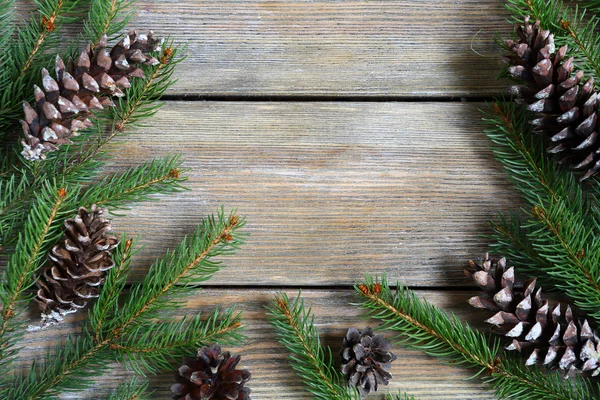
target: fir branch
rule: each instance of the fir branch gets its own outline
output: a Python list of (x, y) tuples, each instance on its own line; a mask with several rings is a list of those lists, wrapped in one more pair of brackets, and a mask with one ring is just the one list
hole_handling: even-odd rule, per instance
[[(107, 360), (122, 358), (123, 354), (132, 357), (140, 368), (153, 357), (163, 361), (181, 354), (184, 344), (218, 338), (222, 340), (238, 341), (241, 337), (236, 331), (240, 326), (239, 316), (230, 311), (222, 314), (218, 320), (214, 314), (206, 321), (198, 322), (196, 318), (187, 319), (185, 335), (174, 333), (157, 337), (145, 335), (143, 329), (150, 331), (160, 326), (163, 333), (179, 322), (160, 323), (151, 317), (159, 317), (157, 311), (165, 311), (182, 303), (163, 298), (186, 289), (175, 285), (189, 283), (192, 279), (205, 280), (220, 268), (220, 264), (210, 259), (216, 256), (229, 255), (243, 242), (244, 235), (236, 230), (244, 226), (244, 221), (233, 213), (227, 217), (222, 209), (216, 217), (208, 217), (191, 237), (183, 240), (181, 245), (152, 267), (143, 283), (134, 286), (125, 297), (117, 312), (108, 313), (100, 327), (101, 335), (94, 335), (87, 327), (79, 338), (70, 338), (63, 349), (59, 347), (56, 353), (48, 356), (46, 360), (62, 360), (59, 364), (47, 361), (41, 373), (34, 364), (27, 375), (18, 377), (13, 385), (0, 394), (8, 393), (13, 396), (8, 398), (31, 399), (47, 398), (62, 389), (73, 390), (88, 385), (91, 378), (99, 375), (86, 373), (99, 365), (106, 365)], [(134, 351), (144, 345), (141, 338), (151, 340), (147, 345), (155, 345), (158, 353)], [(121, 258), (127, 258), (126, 244), (122, 251)], [(203, 338), (197, 335), (204, 333)]]
[(510, 253), (518, 254), (521, 259), (531, 258), (532, 253), (545, 260), (543, 270), (528, 270), (529, 263), (525, 263), (523, 269), (528, 275), (539, 276), (541, 272), (547, 276), (547, 281), (570, 297), (577, 306), (588, 313), (590, 317), (600, 321), (600, 241), (596, 228), (597, 217), (589, 212), (594, 210), (582, 189), (575, 181), (573, 175), (552, 165), (544, 154), (543, 146), (533, 134), (527, 120), (527, 112), (511, 103), (503, 103), (497, 102), (486, 120), (492, 127), (485, 132), (494, 143), (493, 150), (497, 159), (503, 163), (516, 188), (521, 191), (530, 208), (525, 211), (530, 218), (522, 227), (529, 231), (530, 250), (526, 253), (513, 244)]
[[(513, 212), (507, 217), (499, 213), (497, 221), (489, 221), (494, 234), (487, 237), (494, 240), (490, 246), (492, 254), (506, 254), (508, 259), (530, 271), (548, 270), (552, 268), (552, 264), (537, 252), (531, 239), (533, 232), (529, 229), (525, 228), (526, 222), (522, 216), (517, 212)], [(542, 273), (537, 279), (542, 286), (549, 287), (553, 286), (552, 279)]]
[(380, 320), (382, 324), (381, 328), (397, 332), (400, 343), (425, 352), (429, 355), (448, 360), (454, 365), (459, 365), (477, 370), (476, 375), (493, 387), (498, 398), (517, 398), (521, 400), (553, 399), (572, 400), (593, 399), (591, 385), (579, 378), (566, 383), (555, 373), (545, 375), (536, 368), (523, 369), (515, 361), (499, 356), (500, 344), (496, 341), (488, 343), (484, 335), (465, 325), (454, 315), (449, 316), (426, 301), (418, 299), (412, 291), (398, 284), (397, 292), (393, 294), (385, 277), (380, 280), (367, 276), (364, 283), (355, 287), (360, 299), (359, 306), (365, 310), (365, 317)]
[(171, 369), (176, 361), (189, 354), (194, 349), (217, 342), (221, 344), (238, 345), (242, 343), (242, 336), (239, 331), (241, 326), (241, 315), (233, 309), (222, 311), (216, 309), (206, 320), (202, 320), (200, 313), (192, 317), (176, 320), (155, 322), (138, 325), (128, 333), (124, 339), (111, 344), (110, 348), (116, 352), (116, 357), (138, 373), (143, 375), (145, 371), (155, 374), (160, 371)]
[(223, 209), (216, 215), (206, 218), (199, 226), (194, 234), (183, 239), (180, 245), (151, 266), (143, 282), (132, 286), (129, 294), (124, 300), (120, 308), (120, 314), (117, 318), (120, 332), (137, 324), (149, 322), (156, 316), (156, 312), (176, 308), (179, 304), (177, 300), (166, 296), (166, 294), (185, 290), (186, 286), (192, 283), (196, 284), (210, 279), (221, 267), (220, 262), (212, 261), (214, 257), (232, 255), (244, 242), (245, 235), (236, 232), (246, 224), (244, 220), (237, 217), (233, 211), (227, 216)]
[(124, 235), (119, 244), (113, 251), (113, 257), (116, 261), (115, 266), (108, 271), (100, 295), (94, 304), (88, 315), (90, 325), (94, 327), (95, 337), (96, 342), (101, 341), (102, 328), (108, 318), (117, 313), (119, 309), (119, 297), (124, 290), (130, 268), (132, 256), (136, 254), (135, 244), (132, 239), (126, 239)]
[(175, 193), (186, 189), (180, 184), (187, 179), (181, 176), (181, 165), (180, 156), (172, 156), (160, 159), (156, 159), (125, 171), (105, 178), (89, 186), (81, 196), (80, 204), (90, 205), (94, 204), (109, 208), (113, 211), (125, 208), (132, 203), (151, 199), (149, 195)]
[(4, 359), (4, 351), (11, 345), (6, 338), (6, 334), (10, 327), (10, 322), (16, 315), (17, 303), (22, 300), (23, 294), (34, 282), (34, 277), (44, 258), (49, 247), (55, 243), (62, 233), (62, 228), (59, 223), (65, 215), (64, 210), (71, 199), (67, 189), (58, 187), (48, 182), (36, 197), (35, 204), (19, 236), (14, 252), (9, 258), (0, 287), (0, 297), (3, 306), (0, 323), (0, 360)]
[(139, 400), (143, 399), (144, 393), (148, 390), (149, 382), (147, 381), (140, 383), (138, 377), (134, 376), (130, 381), (122, 384), (109, 396), (107, 400)]
[(318, 332), (314, 324), (314, 318), (311, 314), (311, 309), (305, 310), (304, 303), (299, 294), (292, 304), (285, 293), (281, 293), (275, 297), (272, 306), (268, 308), (268, 315), (271, 324), (275, 329), (280, 342), (291, 354), (291, 365), (305, 385), (307, 390), (318, 399), (329, 400), (342, 400), (361, 399), (357, 392), (344, 383), (344, 379), (334, 366), (330, 349), (321, 346)]
[(107, 35), (110, 40), (119, 34), (128, 24), (133, 14), (134, 10), (132, 6), (135, 0), (91, 0), (91, 5), (87, 20), (84, 25), (84, 30), (91, 44), (91, 49), (95, 48), (103, 35)]

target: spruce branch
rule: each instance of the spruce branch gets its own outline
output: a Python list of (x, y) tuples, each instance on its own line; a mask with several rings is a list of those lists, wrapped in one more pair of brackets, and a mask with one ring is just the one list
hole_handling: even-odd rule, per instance
[[(529, 271), (549, 269), (552, 268), (552, 264), (546, 259), (542, 257), (535, 249), (531, 239), (533, 234), (530, 229), (525, 228), (526, 221), (520, 213), (516, 212), (512, 212), (507, 216), (499, 214), (496, 221), (490, 221), (490, 225), (494, 233), (488, 237), (495, 240), (490, 246), (493, 254), (507, 254), (508, 258), (512, 260), (517, 264), (522, 266)], [(544, 286), (553, 287), (552, 280), (547, 275), (543, 274), (537, 280)]]
[(135, 0), (91, 0), (90, 9), (87, 20), (84, 25), (84, 30), (91, 44), (91, 49), (95, 48), (103, 35), (107, 35), (110, 38), (117, 36), (128, 24), (134, 12), (133, 4)]
[(137, 376), (133, 376), (130, 381), (122, 384), (109, 396), (107, 400), (140, 400), (144, 398), (144, 393), (146, 393), (148, 389), (149, 382), (147, 381), (140, 382), (139, 378)]
[(160, 159), (155, 159), (151, 161), (105, 178), (87, 187), (81, 197), (81, 204), (88, 205), (95, 204), (110, 208), (112, 213), (116, 210), (126, 208), (129, 204), (149, 200), (153, 194), (163, 194), (179, 192), (186, 189), (180, 184), (187, 179), (181, 176), (181, 161), (180, 156), (172, 156)]
[(8, 332), (15, 329), (10, 325), (17, 313), (18, 303), (23, 300), (23, 292), (33, 285), (35, 274), (39, 268), (49, 248), (62, 234), (61, 222), (65, 217), (65, 210), (71, 199), (68, 189), (58, 187), (54, 184), (48, 182), (36, 196), (34, 206), (24, 225), (21, 233), (18, 238), (14, 251), (9, 258), (0, 287), (0, 298), (2, 302), (2, 308), (0, 324), (0, 362), (8, 362), (5, 352), (13, 345), (12, 340), (6, 336)]
[(314, 318), (310, 309), (306, 310), (300, 295), (291, 303), (284, 292), (276, 296), (268, 310), (269, 321), (274, 328), (281, 344), (291, 353), (291, 365), (305, 385), (307, 390), (318, 399), (329, 400), (342, 400), (361, 399), (355, 390), (344, 383), (344, 378), (334, 367), (330, 348), (322, 348), (318, 332), (314, 324)]
[(449, 316), (441, 310), (426, 301), (418, 299), (414, 292), (398, 284), (397, 291), (393, 294), (385, 276), (380, 279), (368, 276), (362, 284), (355, 287), (360, 299), (359, 305), (365, 312), (364, 317), (378, 319), (382, 324), (381, 328), (390, 330), (398, 333), (398, 341), (406, 346), (423, 351), (429, 355), (450, 361), (454, 365), (458, 365), (477, 370), (476, 375), (493, 387), (498, 398), (517, 398), (521, 400), (554, 399), (568, 399), (573, 400), (592, 399), (592, 389), (590, 384), (583, 380), (575, 380), (566, 383), (555, 373), (545, 375), (535, 368), (524, 369), (514, 361), (499, 354), (499, 345), (497, 341), (488, 342), (483, 334), (462, 323), (459, 318), (453, 315)]
[(111, 350), (115, 350), (117, 358), (139, 374), (154, 373), (170, 369), (174, 363), (189, 354), (190, 349), (197, 348), (209, 343), (218, 343), (228, 345), (238, 345), (242, 343), (243, 339), (239, 329), (242, 325), (240, 314), (231, 309), (223, 311), (216, 309), (206, 320), (202, 319), (200, 313), (192, 317), (139, 325), (130, 331), (124, 339), (111, 344)]
[[(165, 368), (170, 360), (182, 354), (186, 345), (189, 353), (191, 347), (215, 340), (237, 343), (241, 340), (239, 315), (232, 310), (221, 312), (216, 311), (206, 320), (201, 321), (199, 317), (190, 317), (181, 321), (174, 320), (161, 322), (159, 313), (176, 308), (182, 302), (163, 298), (176, 293), (181, 293), (192, 279), (205, 280), (220, 268), (220, 263), (210, 260), (216, 256), (231, 255), (243, 241), (244, 234), (236, 230), (244, 225), (244, 221), (233, 213), (226, 215), (222, 209), (216, 217), (208, 217), (191, 237), (183, 240), (181, 245), (153, 266), (142, 284), (135, 285), (125, 296), (122, 307), (109, 308), (102, 322), (96, 319), (77, 337), (70, 337), (64, 345), (58, 347), (55, 353), (47, 356), (41, 368), (34, 363), (26, 375), (20, 375), (10, 387), (0, 392), (0, 398), (39, 399), (55, 395), (61, 390), (74, 390), (86, 387), (108, 361), (126, 359), (130, 366), (143, 371), (150, 361), (156, 362)], [(127, 243), (120, 249), (121, 259), (128, 259), (128, 248)], [(152, 335), (148, 333), (158, 328), (164, 335)], [(114, 282), (118, 282), (122, 273), (117, 270)], [(91, 328), (98, 329), (98, 321), (101, 334), (96, 335)], [(184, 327), (183, 332), (171, 331)], [(112, 296), (106, 295), (105, 304)], [(156, 367), (149, 372), (156, 372), (160, 368)], [(168, 271), (164, 269), (171, 268), (175, 271)]]
[[(524, 210), (529, 218), (521, 227), (529, 232), (528, 237), (531, 247), (524, 251), (513, 241), (510, 247), (498, 247), (523, 259), (540, 258), (546, 261), (533, 270), (531, 262), (523, 264), (524, 271), (529, 275), (546, 274), (545, 284), (551, 284), (573, 299), (574, 303), (597, 321), (600, 321), (600, 239), (598, 238), (596, 209), (571, 174), (560, 168), (555, 167), (546, 158), (540, 140), (533, 135), (527, 120), (528, 113), (511, 103), (496, 102), (493, 107), (493, 111), (486, 120), (492, 126), (485, 132), (494, 144), (493, 151), (497, 159), (504, 164), (505, 168), (516, 187), (523, 195), (528, 204), (528, 208)], [(498, 242), (503, 243), (506, 239), (506, 235), (497, 235)], [(544, 266), (544, 270), (538, 270), (539, 266)]]

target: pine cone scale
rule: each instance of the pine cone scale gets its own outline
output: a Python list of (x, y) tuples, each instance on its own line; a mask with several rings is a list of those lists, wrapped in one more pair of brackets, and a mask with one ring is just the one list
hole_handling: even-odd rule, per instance
[(42, 69), (42, 89), (34, 85), (35, 105), (23, 104), (24, 119), (21, 123), (24, 135), (22, 156), (28, 160), (38, 160), (46, 158), (46, 153), (56, 150), (60, 144), (70, 143), (70, 137), (77, 136), (78, 131), (90, 126), (89, 117), (92, 111), (114, 106), (110, 96), (121, 97), (125, 95), (122, 90), (131, 86), (129, 78), (134, 77), (143, 78), (144, 74), (139, 65), (155, 65), (159, 61), (149, 53), (159, 50), (161, 41), (154, 38), (151, 31), (146, 36), (132, 31), (109, 52), (106, 50), (107, 40), (104, 35), (93, 52), (89, 46), (79, 54), (72, 69), (68, 72), (64, 61), (57, 55), (55, 67), (55, 80), (46, 69)]
[[(542, 298), (541, 289), (535, 289), (536, 279), (531, 279), (520, 285), (515, 284), (514, 268), (506, 269), (506, 259), (493, 260), (486, 254), (481, 265), (470, 261), (470, 267), (464, 274), (474, 280), (487, 295), (470, 298), (469, 303), (473, 306), (497, 312), (485, 322), (493, 325), (493, 332), (511, 339), (505, 349), (519, 351), (526, 357), (525, 365), (543, 364), (550, 368), (558, 368), (569, 374), (587, 372), (594, 376), (600, 373), (600, 339), (590, 326), (587, 320), (579, 321), (574, 318), (571, 308), (567, 306), (562, 314), (560, 303), (551, 309), (548, 300)], [(493, 283), (481, 277), (482, 272), (492, 278)], [(499, 298), (503, 302), (501, 306), (497, 304)], [(502, 311), (495, 311), (500, 307)]]

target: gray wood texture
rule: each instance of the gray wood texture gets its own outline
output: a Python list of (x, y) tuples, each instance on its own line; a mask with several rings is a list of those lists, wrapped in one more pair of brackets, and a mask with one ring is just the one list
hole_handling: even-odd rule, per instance
[(495, 80), (501, 65), (499, 48), (494, 44), (494, 32), (505, 34), (512, 29), (505, 21), (507, 17), (499, 0), (424, 0), (418, 1), (396, 0), (359, 1), (316, 0), (277, 1), (221, 0), (154, 0), (139, 2), (139, 12), (130, 25), (143, 29), (151, 28), (188, 45), (187, 58), (177, 73), (180, 80), (170, 93), (198, 96), (246, 95), (257, 96), (323, 96), (432, 97), (488, 95), (505, 87)]
[[(145, 248), (135, 260), (132, 280), (139, 280), (150, 263), (192, 230), (202, 217), (224, 205), (247, 217), (248, 244), (235, 256), (222, 261), (229, 266), (204, 285), (208, 289), (193, 293), (181, 314), (236, 304), (243, 311), (249, 340), (244, 347), (230, 349), (243, 355), (243, 366), (251, 369), (254, 400), (310, 399), (292, 370), (265, 317), (264, 307), (282, 286), (293, 296), (299, 288), (312, 308), (323, 339), (336, 352), (348, 327), (367, 325), (351, 305), (352, 285), (366, 273), (383, 274), (417, 288), (419, 294), (480, 328), (486, 313), (471, 311), (465, 301), (473, 294), (461, 271), (469, 258), (480, 257), (486, 248), (487, 221), (498, 213), (519, 207), (520, 200), (491, 154), (478, 109), (486, 107), (482, 101), (504, 90), (506, 83), (495, 79), (502, 65), (494, 34), (506, 35), (512, 30), (501, 2), (494, 0), (385, 0), (359, 1), (320, 0), (270, 1), (248, 0), (142, 0), (129, 26), (144, 30), (149, 28), (187, 46), (186, 57), (176, 72), (179, 82), (167, 93), (166, 104), (153, 120), (111, 144), (115, 155), (107, 171), (119, 170), (167, 154), (182, 153), (190, 190), (171, 196), (157, 196), (154, 202), (141, 204), (114, 219), (114, 230), (140, 236)], [(399, 358), (393, 367), (394, 381), (381, 392), (404, 390), (421, 399), (490, 399), (494, 396), (479, 380), (464, 380), (476, 372), (443, 364), (425, 354), (394, 346)], [(30, 362), (70, 332), (76, 332), (85, 318), (85, 312), (57, 328), (27, 335), (20, 362)], [(102, 398), (131, 374), (116, 364), (112, 374), (99, 376), (95, 388), (63, 398)], [(173, 374), (152, 377), (153, 400), (169, 398)], [(31, 1), (17, 2), (22, 12), (32, 9)]]
[(115, 230), (142, 235), (146, 248), (136, 260), (136, 276), (167, 248), (175, 246), (184, 234), (190, 232), (203, 215), (216, 211), (222, 203), (248, 218), (249, 242), (237, 255), (225, 261), (242, 272), (243, 282), (232, 282), (230, 269), (218, 273), (207, 285), (351, 285), (366, 272), (385, 273), (392, 279), (419, 286), (463, 286), (469, 284), (461, 273), (468, 257), (480, 257), (486, 249), (481, 234), (489, 233), (486, 223), (500, 210), (505, 211), (515, 207), (516, 194), (488, 148), (489, 144), (480, 122), (482, 103), (411, 103), (397, 102), (374, 103), (320, 102), (177, 102), (168, 102), (148, 126), (122, 138), (113, 147), (118, 156), (112, 164), (116, 168), (123, 168), (172, 153), (182, 153), (191, 191), (174, 196), (162, 196), (156, 201), (135, 206), (126, 218), (115, 218)]

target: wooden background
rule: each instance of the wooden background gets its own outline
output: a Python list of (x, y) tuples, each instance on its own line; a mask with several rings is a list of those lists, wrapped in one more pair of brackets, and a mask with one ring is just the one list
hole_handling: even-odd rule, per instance
[[(337, 351), (348, 327), (365, 325), (352, 305), (352, 285), (366, 273), (386, 273), (392, 281), (401, 281), (435, 304), (482, 328), (486, 313), (471, 311), (465, 302), (475, 291), (461, 273), (468, 259), (481, 257), (486, 248), (487, 220), (517, 205), (519, 199), (490, 153), (479, 110), (507, 85), (495, 78), (501, 67), (500, 52), (493, 40), (496, 31), (505, 36), (512, 28), (499, 0), (293, 0), (271, 1), (245, 0), (143, 0), (130, 26), (172, 36), (177, 43), (187, 45), (186, 58), (177, 71), (178, 83), (166, 94), (164, 107), (149, 124), (113, 144), (118, 155), (110, 168), (125, 168), (168, 153), (183, 153), (191, 191), (135, 206), (127, 216), (114, 218), (115, 231), (142, 235), (145, 246), (134, 267), (137, 280), (152, 260), (180, 241), (204, 215), (215, 212), (222, 203), (247, 217), (250, 240), (238, 255), (225, 261), (228, 266), (189, 298), (186, 311), (211, 310), (217, 305), (237, 304), (244, 313), (249, 339), (245, 347), (230, 349), (243, 355), (243, 366), (252, 370), (252, 399), (310, 399), (292, 371), (265, 318), (264, 307), (279, 289), (294, 295), (300, 290), (313, 309), (323, 340)], [(382, 399), (387, 390), (408, 392), (420, 399), (490, 399), (494, 396), (477, 380), (464, 380), (475, 372), (444, 365), (436, 359), (395, 346), (398, 359), (392, 367), (393, 382), (372, 399)], [(28, 335), (23, 361), (38, 357), (46, 346), (80, 324), (82, 315), (56, 329)], [(130, 374), (117, 365), (112, 375), (99, 376), (94, 389), (69, 398), (101, 398)], [(169, 399), (172, 374), (152, 378), (153, 399)]]

